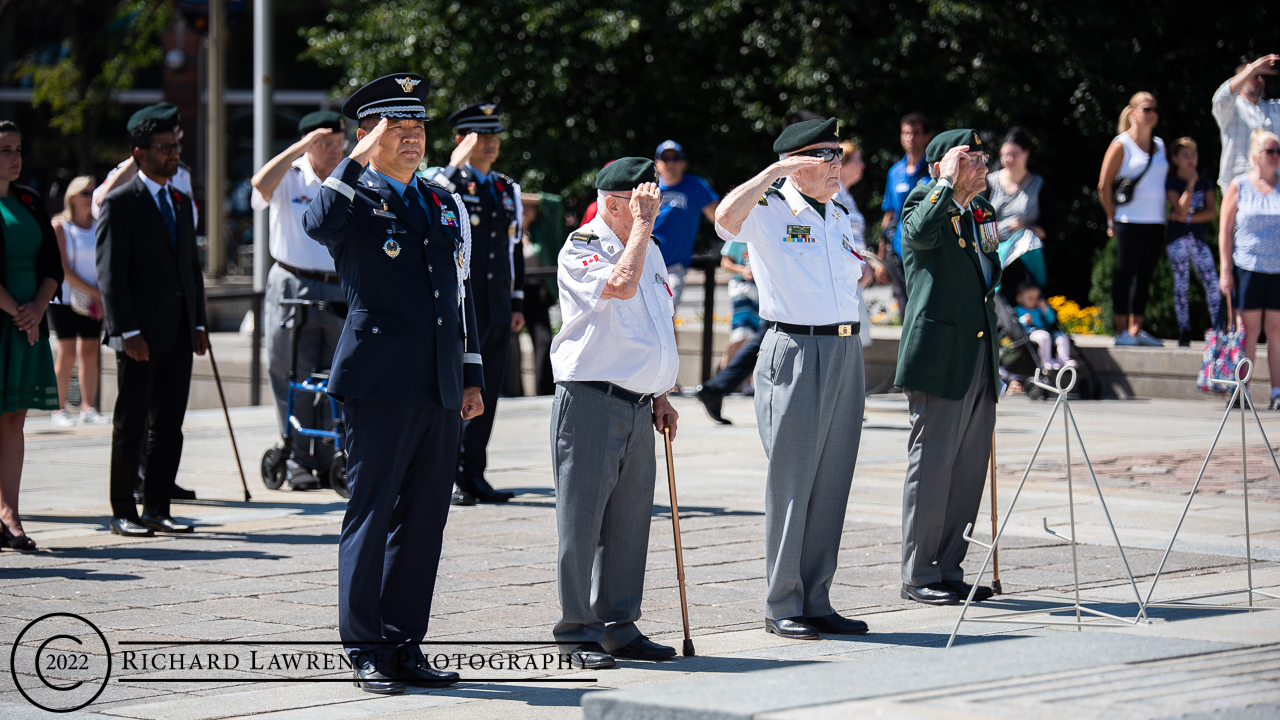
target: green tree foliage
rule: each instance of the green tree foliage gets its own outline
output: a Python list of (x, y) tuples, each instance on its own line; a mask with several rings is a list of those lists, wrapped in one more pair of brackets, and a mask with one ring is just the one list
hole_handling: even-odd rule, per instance
[[(813, 0), (612, 0), (496, 0), (480, 4), (435, 0), (338, 0), (323, 26), (304, 29), (312, 62), (345, 70), (342, 95), (383, 73), (417, 71), (432, 82), (431, 114), (438, 120), (467, 101), (496, 96), (507, 106), (509, 130), (501, 165), (533, 188), (582, 195), (601, 163), (621, 155), (647, 155), (668, 136), (686, 145), (692, 170), (708, 177), (722, 193), (773, 159), (769, 146), (788, 113), (802, 108), (837, 115), (862, 143), (870, 167), (857, 197), (873, 221), (888, 167), (900, 154), (897, 120), (908, 111), (923, 110), (937, 127), (969, 125), (998, 137), (1011, 125), (1021, 125), (1037, 139), (1031, 164), (1055, 186), (1061, 218), (1047, 246), (1051, 293), (1081, 298), (1089, 292), (1092, 257), (1105, 241), (1103, 217), (1096, 199), (1098, 169), (1121, 108), (1135, 90), (1152, 90), (1161, 102), (1163, 138), (1191, 135), (1201, 144), (1202, 174), (1216, 174), (1217, 132), (1208, 107), (1212, 93), (1242, 59), (1280, 48), (1275, 11), (1264, 5), (1231, 9), (1175, 1), (1156, 9), (1102, 0), (1008, 2), (1004, 0), (830, 3)], [(435, 163), (446, 157), (453, 140), (445, 128), (432, 127)]]
[(49, 105), (52, 112), (51, 127), (65, 136), (76, 138), (81, 172), (87, 172), (92, 164), (90, 154), (95, 123), (86, 121), (99, 116), (112, 101), (113, 92), (132, 87), (135, 73), (160, 61), (162, 53), (158, 38), (163, 29), (175, 18), (169, 0), (119, 0), (105, 25), (81, 22), (91, 15), (85, 8), (91, 3), (85, 0), (66, 0), (59, 3), (48, 3), (48, 12), (61, 13), (68, 19), (69, 35), (64, 39), (62, 56), (50, 63), (41, 63), (33, 59), (19, 64), (15, 75), (31, 75), (33, 105)]

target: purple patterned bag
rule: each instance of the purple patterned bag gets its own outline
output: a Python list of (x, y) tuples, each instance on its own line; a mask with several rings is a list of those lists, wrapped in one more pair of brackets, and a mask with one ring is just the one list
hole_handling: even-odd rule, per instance
[(1211, 379), (1226, 380), (1234, 380), (1234, 373), (1236, 365), (1241, 358), (1245, 356), (1244, 348), (1245, 332), (1238, 330), (1219, 331), (1213, 328), (1205, 332), (1205, 347), (1202, 359), (1202, 366), (1197, 381), (1197, 388), (1204, 392), (1211, 392), (1218, 395), (1225, 395), (1233, 389), (1230, 385), (1211, 382)]

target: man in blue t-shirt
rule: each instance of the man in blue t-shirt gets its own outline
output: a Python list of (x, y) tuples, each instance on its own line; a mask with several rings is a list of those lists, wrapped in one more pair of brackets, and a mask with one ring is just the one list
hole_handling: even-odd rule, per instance
[(877, 284), (891, 283), (900, 318), (905, 317), (907, 298), (901, 246), (903, 205), (909, 193), (918, 183), (930, 181), (928, 164), (924, 160), (925, 150), (931, 139), (926, 118), (922, 113), (915, 112), (905, 115), (900, 122), (900, 142), (906, 154), (889, 169), (882, 208), (885, 212), (881, 224), (882, 236), (891, 242), (881, 242), (878, 253), (884, 262), (876, 272)]
[(655, 223), (653, 233), (661, 243), (661, 252), (667, 267), (674, 304), (678, 307), (684, 286), (685, 275), (691, 263), (700, 217), (704, 215), (713, 223), (720, 198), (701, 177), (685, 174), (686, 161), (682, 146), (673, 140), (667, 140), (658, 146), (655, 155), (656, 168), (660, 178), (659, 187), (662, 194), (660, 211)]

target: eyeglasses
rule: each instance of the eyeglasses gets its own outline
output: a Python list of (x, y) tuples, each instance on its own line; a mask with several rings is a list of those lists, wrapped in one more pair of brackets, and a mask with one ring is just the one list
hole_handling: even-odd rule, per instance
[(159, 150), (163, 154), (181, 154), (182, 150), (182, 146), (181, 143), (162, 143), (149, 146), (149, 149)]
[(317, 144), (324, 149), (346, 149), (349, 144), (348, 138), (342, 137), (336, 140), (326, 140), (318, 141)]
[(986, 153), (976, 154), (971, 153), (966, 155), (965, 161), (971, 168), (979, 164), (986, 164), (990, 158)]
[(813, 149), (800, 151), (791, 154), (797, 156), (808, 156), (821, 158), (823, 162), (830, 162), (843, 157), (844, 152), (842, 148), (817, 148)]

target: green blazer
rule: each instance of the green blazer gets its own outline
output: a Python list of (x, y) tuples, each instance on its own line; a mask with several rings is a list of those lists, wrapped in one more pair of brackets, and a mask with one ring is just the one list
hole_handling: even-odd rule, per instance
[[(995, 219), (993, 206), (980, 195), (972, 200), (970, 213), (963, 213), (953, 200), (953, 189), (932, 182), (915, 186), (904, 202), (902, 244), (908, 303), (902, 331), (894, 385), (936, 395), (949, 400), (962, 400), (971, 383), (981, 343), (989, 344), (993, 388), (999, 388), (997, 321), (994, 304), (995, 287), (999, 284), (1001, 263), (994, 242)], [(984, 232), (991, 252), (985, 253), (993, 273), (989, 283), (984, 281), (974, 240), (981, 240)], [(984, 220), (975, 224), (975, 214)]]

